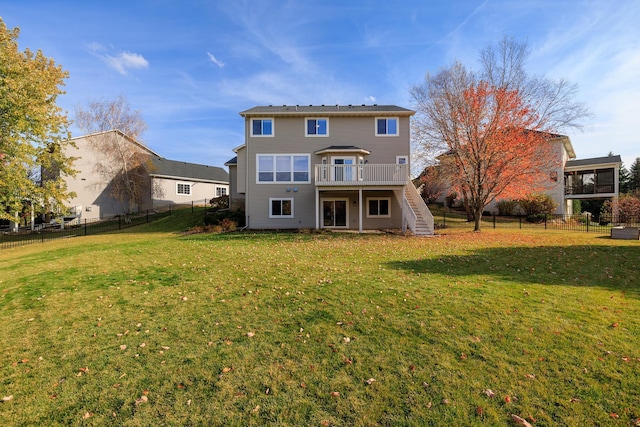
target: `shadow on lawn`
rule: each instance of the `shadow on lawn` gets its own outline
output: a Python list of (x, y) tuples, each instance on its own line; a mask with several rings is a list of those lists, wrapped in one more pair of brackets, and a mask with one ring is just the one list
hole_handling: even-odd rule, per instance
[(525, 283), (535, 283), (551, 285), (598, 287), (624, 291), (630, 296), (640, 297), (640, 246), (546, 246), (544, 247), (508, 247), (479, 249), (466, 255), (451, 255), (404, 261), (392, 261), (386, 264), (391, 268), (424, 274), (438, 274), (457, 277), (472, 276), (492, 276), (497, 280)]

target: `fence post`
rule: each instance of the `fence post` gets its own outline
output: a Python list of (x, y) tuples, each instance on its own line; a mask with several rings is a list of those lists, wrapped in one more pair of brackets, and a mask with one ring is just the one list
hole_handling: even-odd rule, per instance
[(545, 213), (544, 222), (544, 229), (547, 230), (547, 216)]
[(84, 222), (84, 226), (85, 236), (87, 236), (87, 219), (85, 218)]
[(494, 211), (493, 216), (493, 228), (496, 229), (496, 215)]
[(147, 208), (146, 213), (146, 221), (148, 224), (149, 220), (149, 211)]
[(121, 229), (121, 217), (119, 214), (118, 219), (118, 229)]
[(446, 212), (443, 212), (443, 228), (446, 228)]
[(519, 220), (519, 229), (522, 229), (522, 215), (520, 215), (518, 216)]
[(589, 215), (585, 215), (586, 223), (586, 231), (588, 234), (589, 230), (590, 217)]
[(193, 214), (194, 210), (194, 201), (191, 202), (192, 207), (191, 205), (192, 209), (191, 211)]

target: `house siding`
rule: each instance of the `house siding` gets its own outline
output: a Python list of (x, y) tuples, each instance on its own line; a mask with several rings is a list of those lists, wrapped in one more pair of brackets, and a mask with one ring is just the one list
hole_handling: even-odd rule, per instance
[[(285, 117), (273, 117), (274, 136), (251, 137), (251, 117), (245, 118), (245, 146), (238, 151), (237, 183), (239, 191), (246, 185), (247, 191), (246, 204), (247, 226), (255, 229), (316, 228), (316, 191), (314, 179), (314, 165), (322, 163), (322, 157), (327, 157), (330, 164), (332, 155), (317, 155), (313, 153), (331, 146), (354, 146), (369, 151), (369, 155), (364, 156), (368, 163), (391, 164), (396, 162), (396, 156), (409, 156), (409, 117), (390, 114), (373, 114), (364, 117), (344, 116), (332, 116), (325, 113), (315, 114), (311, 113), (305, 116)], [(305, 154), (310, 156), (309, 183), (257, 183), (257, 154)], [(401, 201), (391, 192), (393, 206), (391, 218), (363, 218), (363, 226), (370, 228), (401, 228)], [(271, 198), (292, 198), (294, 205), (294, 218), (269, 218), (269, 202)], [(331, 196), (349, 198), (349, 228), (358, 228), (358, 192), (348, 192), (342, 191), (330, 192), (322, 191), (320, 198), (326, 198)], [(306, 118), (329, 118), (329, 136), (305, 137)], [(376, 136), (376, 117), (396, 117), (398, 121), (399, 134), (395, 136)], [(259, 116), (267, 119), (268, 113)]]

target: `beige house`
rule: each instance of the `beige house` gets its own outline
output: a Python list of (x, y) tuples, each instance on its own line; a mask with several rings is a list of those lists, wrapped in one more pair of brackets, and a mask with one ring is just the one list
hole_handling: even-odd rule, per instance
[(165, 159), (146, 146), (115, 129), (105, 132), (72, 138), (76, 148), (69, 146), (67, 155), (75, 157), (74, 167), (78, 172), (76, 176), (64, 178), (69, 190), (75, 192), (77, 196), (69, 201), (69, 206), (74, 214), (81, 219), (99, 219), (115, 216), (123, 213), (123, 209), (119, 202), (110, 195), (110, 185), (96, 170), (95, 165), (100, 162), (100, 155), (93, 149), (92, 140), (107, 135), (112, 138), (119, 138), (130, 147), (148, 156), (152, 165), (148, 173), (148, 181), (144, 187), (144, 193), (136, 208), (139, 213), (172, 204), (204, 203), (212, 198), (229, 194), (229, 175), (223, 168)]
[[(548, 162), (557, 165), (555, 170), (551, 171), (546, 179), (543, 192), (551, 197), (556, 203), (556, 209), (555, 214), (570, 215), (574, 213), (573, 204), (575, 200), (583, 200), (606, 199), (616, 201), (619, 195), (619, 170), (621, 166), (621, 158), (617, 155), (604, 157), (583, 159), (577, 160), (575, 151), (569, 136), (554, 134), (547, 134), (546, 142), (551, 144), (554, 158)], [(485, 207), (485, 211), (498, 214), (497, 200), (493, 200)], [(449, 190), (445, 190), (437, 202), (444, 203)]]
[(410, 119), (414, 111), (391, 105), (284, 106), (258, 106), (240, 113), (245, 122), (245, 143), (234, 150), (237, 156), (226, 163), (230, 172), (230, 206), (245, 209), (247, 227), (251, 229), (298, 229), (302, 228), (347, 230), (396, 229), (409, 230), (416, 234), (433, 235), (433, 217), (410, 180)]

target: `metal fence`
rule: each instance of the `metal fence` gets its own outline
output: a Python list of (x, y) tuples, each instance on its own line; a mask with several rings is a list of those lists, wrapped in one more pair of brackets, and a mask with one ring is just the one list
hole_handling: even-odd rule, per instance
[(147, 223), (169, 216), (178, 209), (190, 209), (194, 212), (206, 208), (207, 199), (200, 201), (195, 201), (185, 204), (168, 204), (160, 206), (156, 206), (153, 210), (149, 210), (128, 216), (123, 215), (105, 219), (73, 219), (64, 223), (38, 224), (33, 231), (29, 228), (22, 228), (17, 231), (0, 231), (0, 249), (6, 249), (36, 243), (42, 243), (57, 239), (92, 235), (111, 232)]
[[(567, 215), (558, 214), (545, 216), (538, 221), (529, 221), (526, 215), (510, 216), (486, 215), (482, 217), (481, 228), (488, 228), (535, 229), (610, 234), (612, 228), (623, 225), (639, 227), (640, 223), (640, 217), (632, 218), (622, 218), (607, 216), (598, 217), (583, 214)], [(473, 228), (474, 224), (473, 219), (469, 219), (465, 213), (455, 212), (443, 212), (434, 214), (435, 228)]]

